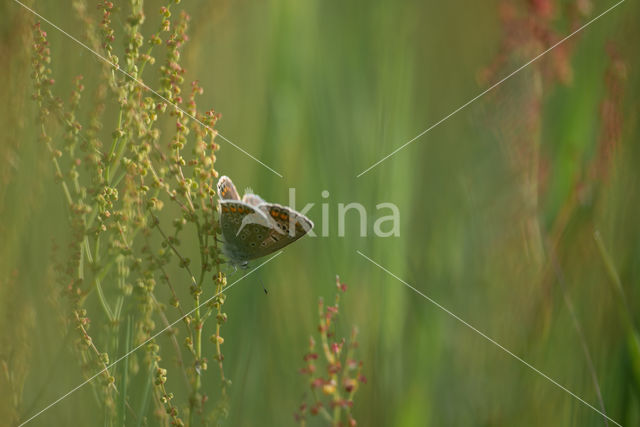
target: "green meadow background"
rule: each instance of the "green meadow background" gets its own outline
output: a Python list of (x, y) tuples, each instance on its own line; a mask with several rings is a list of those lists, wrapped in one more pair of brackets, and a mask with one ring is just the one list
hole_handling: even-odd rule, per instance
[[(360, 426), (487, 426), (608, 425), (602, 416), (490, 342), (357, 253), (363, 253), (596, 408), (625, 426), (640, 425), (640, 348), (637, 340), (640, 287), (640, 178), (638, 45), (640, 6), (628, 0), (571, 39), (565, 81), (547, 75), (556, 55), (547, 55), (359, 178), (359, 173), (542, 51), (517, 50), (484, 78), (510, 34), (504, 29), (505, 4), (495, 1), (264, 1), (196, 0), (179, 5), (193, 16), (183, 59), (188, 81), (197, 79), (205, 90), (198, 106), (223, 113), (218, 132), (284, 175), (280, 178), (221, 139), (216, 170), (271, 201), (287, 204), (289, 188), (296, 188), (296, 208), (315, 202), (308, 215), (315, 223), (318, 237), (307, 237), (285, 249), (284, 254), (229, 290), (225, 310), (230, 318), (224, 327), (225, 372), (232, 381), (228, 426), (294, 425), (293, 413), (308, 393), (307, 381), (300, 373), (309, 335), (317, 332), (317, 298), (333, 299), (336, 273), (350, 286), (341, 303), (338, 330), (346, 334), (353, 324), (360, 329), (358, 356), (368, 381), (357, 392), (352, 410)], [(28, 417), (83, 381), (77, 355), (62, 326), (68, 313), (55, 280), (53, 241), (63, 248), (70, 229), (61, 189), (55, 182), (48, 152), (39, 143), (30, 76), (30, 26), (35, 18), (12, 0), (0, 4), (0, 286), (0, 418), (12, 423)], [(81, 74), (90, 89), (103, 69), (95, 56), (44, 22), (51, 45), (56, 94), (68, 98), (73, 76)], [(102, 425), (104, 417), (88, 384), (31, 422), (30, 426)], [(66, 1), (30, 1), (35, 10), (81, 40), (84, 31)], [(553, 4), (550, 26), (560, 38), (571, 31), (572, 1), (508, 2), (531, 16), (537, 3)], [(379, 202), (395, 203), (400, 211), (400, 237), (378, 237), (372, 232)], [(360, 236), (358, 215), (349, 211), (345, 236), (338, 236), (338, 203), (358, 202), (367, 208), (367, 236)], [(575, 19), (583, 24), (612, 5), (612, 1), (575, 2), (592, 8)], [(144, 3), (150, 29), (156, 29), (160, 2)], [(216, 395), (218, 373), (212, 362), (203, 382)], [(176, 372), (167, 384), (179, 396), (185, 388)], [(607, 122), (604, 104), (613, 95), (615, 123)], [(601, 152), (609, 125), (616, 128), (606, 156)], [(328, 205), (328, 236), (322, 237), (322, 203)], [(106, 115), (116, 108), (115, 99), (108, 100)], [(613, 66), (615, 93), (607, 83)], [(205, 352), (212, 359), (214, 348), (207, 340)], [(188, 297), (187, 276), (180, 294)], [(309, 425), (322, 425), (321, 420), (309, 418)], [(153, 88), (155, 70), (146, 78)], [(114, 15), (115, 28), (125, 18)], [(168, 310), (170, 321), (180, 313)], [(605, 164), (595, 174), (593, 164)]]

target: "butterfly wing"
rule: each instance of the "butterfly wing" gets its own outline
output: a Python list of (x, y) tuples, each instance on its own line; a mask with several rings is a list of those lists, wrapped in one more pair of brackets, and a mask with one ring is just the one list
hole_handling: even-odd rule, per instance
[(262, 198), (255, 194), (250, 193), (246, 193), (241, 200), (245, 203), (255, 207), (266, 203)]
[(220, 199), (225, 200), (240, 200), (239, 194), (236, 189), (236, 188), (230, 178), (226, 176), (222, 176), (219, 180), (217, 184), (217, 188)]
[(260, 244), (266, 251), (262, 256), (280, 249), (294, 242), (304, 235), (314, 227), (313, 222), (305, 216), (293, 210), (288, 207), (270, 203), (263, 203), (257, 207), (268, 217), (272, 225), (269, 236)]
[(261, 210), (240, 201), (228, 200), (220, 200), (220, 221), (224, 243), (223, 247), (225, 254), (233, 264), (244, 264), (249, 260), (257, 258), (265, 255), (263, 242), (270, 234), (272, 230), (272, 223)]

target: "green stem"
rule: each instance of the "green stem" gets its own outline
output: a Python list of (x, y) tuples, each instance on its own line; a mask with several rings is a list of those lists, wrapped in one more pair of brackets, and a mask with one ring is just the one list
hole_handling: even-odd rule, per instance
[(119, 113), (117, 128), (117, 132), (113, 139), (107, 158), (107, 165), (105, 171), (105, 179), (107, 183), (110, 183), (111, 171), (111, 167), (113, 163), (114, 159), (114, 155), (115, 151), (118, 146), (120, 139), (120, 131), (122, 123), (123, 114), (123, 110), (121, 106)]
[(602, 240), (600, 233), (596, 230), (594, 233), (594, 238), (604, 263), (611, 282), (613, 283), (624, 308), (624, 316), (628, 329), (633, 334), (634, 341), (639, 353), (640, 353), (640, 343), (635, 325), (634, 317), (628, 304), (625, 292), (618, 274), (615, 265)]
[[(195, 310), (194, 314), (195, 322), (195, 382), (190, 403), (189, 420), (189, 425), (193, 425), (193, 420), (194, 410), (197, 404), (196, 401), (200, 389), (202, 384), (201, 375), (202, 377), (202, 333), (204, 320), (202, 319), (200, 309), (200, 295), (201, 287), (199, 282), (197, 286), (194, 290), (194, 300)], [(202, 280), (203, 274), (201, 274), (200, 282)]]
[[(144, 69), (146, 65), (149, 61), (145, 60), (144, 59), (140, 67), (140, 69), (138, 75), (139, 78), (142, 82), (142, 76)], [(152, 48), (152, 47), (147, 48), (146, 57), (149, 57), (153, 49)]]
[[(222, 388), (222, 394), (224, 398), (226, 395), (227, 381), (225, 377), (223, 365), (223, 360), (221, 348), (221, 343), (218, 339), (220, 336), (221, 328), (221, 324), (218, 322), (216, 322), (216, 352), (218, 360), (218, 364), (221, 378)], [(222, 295), (223, 288), (222, 283), (219, 279), (218, 284), (216, 290), (216, 295)], [(217, 311), (218, 315), (222, 315), (222, 307), (221, 303), (217, 303)]]
[(196, 226), (200, 249), (201, 265), (201, 273), (198, 282), (198, 287), (201, 287), (203, 282), (206, 271), (207, 265), (207, 259), (205, 251), (206, 249), (206, 244), (203, 239), (201, 227), (199, 222), (196, 217), (195, 222)]
[[(99, 301), (108, 318), (109, 318), (110, 323), (113, 323), (115, 320), (113, 313), (104, 295), (101, 284), (101, 280), (98, 276), (94, 276), (94, 282), (98, 296)], [(92, 265), (94, 265), (94, 262), (89, 245), (89, 241), (87, 236), (84, 237), (83, 244), (84, 252), (87, 258), (88, 262)]]
[[(128, 377), (129, 366), (128, 365), (128, 355), (124, 361), (122, 371), (122, 388), (120, 394), (120, 417), (119, 426), (125, 426), (126, 418), (127, 389)], [(125, 354), (129, 353), (131, 346), (131, 331), (132, 327), (131, 314), (127, 318), (125, 342)]]
[(145, 419), (145, 415), (149, 403), (153, 379), (154, 366), (155, 365), (151, 364), (148, 376), (143, 394), (142, 402), (139, 410), (136, 425), (136, 427), (141, 427), (143, 419)]
[[(319, 412), (328, 422), (332, 422), (333, 424), (333, 419), (331, 415), (324, 407), (325, 406), (319, 406)], [(316, 389), (313, 389), (313, 393), (316, 403), (317, 404), (321, 402), (321, 400), (317, 393)]]
[(123, 143), (119, 145), (117, 152), (113, 161), (113, 162), (114, 167), (113, 172), (114, 177), (119, 170), (120, 168), (120, 163), (123, 155), (128, 145), (128, 141), (124, 141)]
[[(73, 200), (70, 192), (63, 175), (57, 158), (55, 155), (55, 151), (52, 146), (50, 142), (46, 143), (49, 152), (50, 152), (56, 173), (60, 178), (65, 198), (69, 207), (73, 206)], [(42, 135), (46, 135), (46, 130), (43, 122), (41, 125), (41, 131)]]
[[(336, 402), (333, 413), (333, 426), (337, 427), (339, 425), (341, 412), (341, 405)], [(339, 398), (340, 398), (339, 394), (336, 390), (335, 397), (334, 397), (339, 403)], [(337, 391), (337, 386), (336, 389)]]
[[(181, 369), (187, 390), (192, 394), (192, 387), (189, 381), (182, 355), (180, 344), (178, 342), (175, 334), (172, 333), (168, 335), (174, 347), (176, 354), (176, 360), (178, 365)], [(156, 297), (152, 295), (152, 299), (156, 305), (157, 309), (165, 328), (170, 328), (170, 323)], [(190, 336), (192, 336), (191, 331), (187, 324), (187, 328)], [(184, 315), (181, 317), (185, 317)]]
[(161, 234), (167, 244), (178, 258), (180, 259), (182, 265), (187, 271), (191, 279), (194, 286), (198, 286), (194, 275), (190, 269), (184, 257), (180, 254), (159, 225), (159, 221), (156, 215), (152, 211), (148, 210), (155, 222), (155, 226)]

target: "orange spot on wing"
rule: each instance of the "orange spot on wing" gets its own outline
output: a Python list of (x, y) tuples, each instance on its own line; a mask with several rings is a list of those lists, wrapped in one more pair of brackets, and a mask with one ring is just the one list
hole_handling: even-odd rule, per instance
[(283, 220), (285, 220), (289, 217), (288, 216), (287, 214), (283, 212), (283, 213), (280, 214), (280, 218)]
[(236, 207), (233, 205), (231, 205), (230, 208), (231, 212), (236, 212)]
[(277, 217), (278, 216), (278, 212), (276, 210), (272, 210), (271, 213), (271, 214), (273, 217)]

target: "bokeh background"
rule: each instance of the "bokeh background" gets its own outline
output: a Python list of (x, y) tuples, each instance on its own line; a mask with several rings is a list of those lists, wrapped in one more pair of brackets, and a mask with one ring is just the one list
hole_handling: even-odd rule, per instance
[[(480, 426), (607, 425), (604, 418), (357, 254), (359, 250), (623, 425), (640, 424), (640, 353), (637, 346), (638, 287), (640, 283), (640, 147), (638, 143), (638, 21), (640, 6), (627, 0), (568, 41), (361, 177), (362, 171), (613, 4), (605, 1), (569, 0), (415, 2), (270, 0), (266, 2), (198, 0), (179, 6), (193, 15), (184, 60), (187, 81), (197, 79), (205, 90), (200, 105), (222, 112), (219, 132), (281, 173), (282, 179), (221, 140), (216, 170), (231, 177), (239, 188), (250, 187), (266, 199), (287, 204), (289, 188), (296, 188), (296, 207), (315, 202), (308, 214), (318, 227), (322, 224), (321, 203), (329, 204), (329, 236), (303, 238), (270, 264), (228, 291), (224, 368), (233, 382), (228, 426), (289, 425), (308, 388), (300, 372), (309, 335), (317, 331), (317, 298), (333, 298), (337, 273), (350, 287), (342, 302), (338, 329), (347, 333), (354, 323), (360, 330), (358, 355), (368, 382), (359, 389), (353, 409), (360, 426), (476, 425)], [(64, 327), (65, 306), (54, 279), (52, 241), (63, 247), (68, 235), (66, 207), (46, 150), (38, 144), (30, 74), (30, 28), (35, 18), (12, 0), (0, 4), (1, 99), (0, 234), (0, 418), (10, 420), (24, 419), (84, 380)], [(67, 97), (73, 76), (81, 74), (89, 88), (102, 69), (95, 56), (43, 22), (50, 38), (56, 91)], [(104, 419), (89, 385), (35, 419), (30, 425), (101, 425)], [(30, 2), (39, 13), (82, 40), (83, 30), (67, 2)], [(394, 202), (401, 211), (400, 237), (380, 238), (373, 234), (377, 203)], [(338, 237), (338, 203), (361, 202), (368, 210), (368, 236), (360, 237), (358, 217), (350, 211), (345, 237)], [(147, 1), (144, 8), (153, 29), (161, 2)], [(217, 371), (209, 368), (204, 381), (216, 392)], [(178, 395), (183, 385), (175, 378), (171, 388)]]

